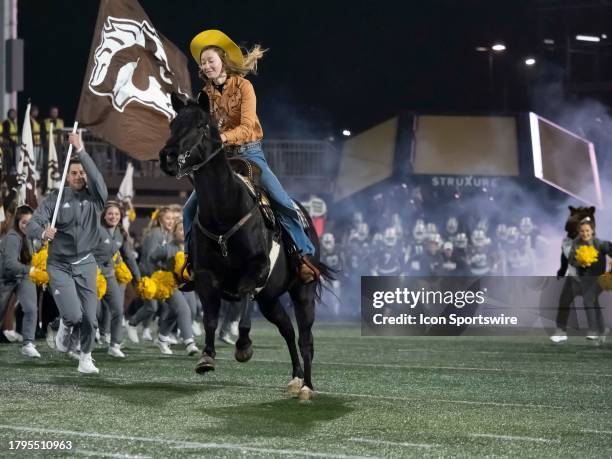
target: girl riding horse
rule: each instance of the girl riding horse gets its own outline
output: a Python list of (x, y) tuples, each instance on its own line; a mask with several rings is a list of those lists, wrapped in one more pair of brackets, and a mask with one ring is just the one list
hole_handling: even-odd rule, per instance
[[(290, 198), (268, 165), (262, 149), (263, 130), (256, 113), (256, 97), (252, 84), (243, 77), (250, 73), (256, 73), (257, 62), (266, 52), (258, 44), (244, 55), (239, 47), (223, 32), (216, 30), (205, 30), (194, 37), (190, 46), (191, 52), (200, 69), (200, 75), (205, 83), (201, 92), (209, 98), (211, 114), (217, 123), (224, 149), (258, 165), (261, 170), (261, 184), (271, 199), (273, 208), (281, 224), (293, 241), (300, 253), (299, 277), (305, 285), (318, 279), (320, 272), (311, 259), (315, 252), (314, 246), (304, 231), (297, 212)], [(189, 271), (190, 262), (188, 254), (193, 222), (197, 208), (197, 195), (193, 192), (185, 204), (183, 220), (185, 225), (187, 265)]]

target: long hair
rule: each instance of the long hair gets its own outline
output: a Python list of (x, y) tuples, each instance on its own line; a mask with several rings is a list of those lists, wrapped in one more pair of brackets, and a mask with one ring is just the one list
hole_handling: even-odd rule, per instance
[(122, 207), (117, 201), (110, 200), (106, 202), (106, 203), (101, 214), (101, 223), (104, 227), (108, 228), (109, 226), (106, 221), (105, 217), (107, 212), (110, 208), (114, 207), (118, 209), (120, 213), (120, 218), (117, 227), (125, 240), (130, 240), (129, 236), (122, 223), (124, 217), (124, 213)]
[(152, 216), (148, 224), (144, 229), (142, 235), (142, 241), (152, 232), (154, 228), (161, 228), (161, 217), (167, 213), (173, 211), (167, 206), (162, 206), (154, 212), (154, 216)]
[[(257, 75), (257, 61), (269, 50), (262, 48), (258, 43), (249, 50), (243, 53), (243, 63), (239, 64), (229, 59), (229, 57), (225, 51), (221, 48), (216, 46), (208, 46), (202, 49), (201, 53), (209, 49), (214, 50), (219, 56), (222, 62), (224, 70), (225, 70), (228, 76), (235, 75), (245, 76), (249, 74)], [(200, 67), (198, 75), (206, 82), (209, 81)]]
[(17, 208), (14, 221), (14, 228), (16, 232), (20, 235), (21, 239), (21, 247), (19, 256), (19, 260), (21, 263), (26, 265), (31, 263), (32, 257), (30, 252), (27, 235), (23, 233), (19, 227), (19, 223), (24, 216), (33, 214), (33, 209), (26, 205), (24, 205)]

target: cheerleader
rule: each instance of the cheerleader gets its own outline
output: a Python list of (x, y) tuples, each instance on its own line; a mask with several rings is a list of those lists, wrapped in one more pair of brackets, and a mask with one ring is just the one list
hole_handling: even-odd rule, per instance
[(34, 343), (37, 318), (37, 294), (36, 287), (28, 275), (34, 269), (31, 265), (32, 259), (32, 245), (26, 234), (26, 227), (33, 215), (33, 210), (28, 206), (17, 207), (14, 223), (14, 228), (9, 231), (0, 244), (0, 319), (11, 295), (15, 293), (23, 311), (22, 332), (23, 338), (22, 355), (32, 358), (40, 358), (41, 356)]
[(93, 252), (97, 263), (106, 281), (106, 292), (100, 301), (101, 309), (110, 312), (110, 345), (108, 349), (108, 354), (117, 358), (124, 358), (125, 354), (120, 349), (125, 289), (124, 285), (120, 285), (116, 276), (115, 267), (118, 254), (128, 267), (135, 281), (140, 281), (140, 272), (135, 260), (128, 235), (123, 228), (121, 222), (122, 216), (119, 204), (114, 201), (107, 201), (102, 212), (100, 230), (100, 240)]
[[(173, 354), (169, 346), (169, 336), (174, 324), (175, 319), (187, 352), (190, 356), (200, 352), (195, 343), (193, 338), (192, 321), (192, 312), (182, 292), (175, 288), (171, 296), (164, 301), (160, 317), (158, 338), (156, 342), (162, 354)], [(176, 256), (178, 252), (184, 252), (184, 238), (183, 222), (180, 220), (175, 223), (173, 230), (173, 239), (169, 242), (158, 247), (151, 253), (150, 259), (157, 267), (170, 272), (174, 272), (176, 263)]]
[(595, 223), (589, 216), (579, 222), (579, 236), (573, 242), (568, 262), (575, 267), (582, 293), (589, 329), (589, 338), (596, 339), (597, 344), (603, 344), (606, 338), (605, 326), (601, 309), (598, 298), (602, 290), (598, 282), (598, 277), (606, 272), (606, 255), (612, 257), (612, 243), (595, 238)]
[[(150, 225), (143, 234), (140, 259), (140, 270), (142, 275), (148, 276), (152, 274), (155, 268), (149, 256), (155, 248), (167, 244), (172, 238), (171, 233), (174, 223), (174, 216), (172, 210), (168, 207), (162, 207), (153, 214)], [(154, 317), (158, 307), (157, 300), (144, 300), (143, 304), (140, 308), (129, 320), (127, 330), (128, 337), (132, 343), (139, 343), (137, 331), (138, 324), (142, 323), (146, 327), (143, 330), (143, 339), (150, 338), (150, 332), (146, 325)]]

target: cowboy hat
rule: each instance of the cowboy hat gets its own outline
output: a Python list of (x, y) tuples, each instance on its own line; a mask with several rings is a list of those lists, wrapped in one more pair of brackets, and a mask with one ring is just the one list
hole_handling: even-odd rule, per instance
[(192, 40), (190, 44), (190, 49), (193, 57), (199, 66), (200, 64), (200, 56), (203, 49), (209, 46), (216, 46), (224, 50), (228, 58), (235, 63), (240, 65), (243, 64), (243, 55), (241, 50), (238, 45), (225, 34), (218, 30), (211, 29), (198, 33)]

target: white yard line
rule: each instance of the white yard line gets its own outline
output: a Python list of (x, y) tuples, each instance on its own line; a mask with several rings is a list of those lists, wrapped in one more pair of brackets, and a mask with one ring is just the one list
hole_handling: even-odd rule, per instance
[(483, 438), (491, 438), (503, 440), (514, 441), (527, 441), (545, 443), (560, 443), (560, 440), (554, 439), (548, 439), (536, 437), (512, 436), (507, 435), (485, 434), (468, 434), (472, 437)]
[(583, 429), (582, 429), (581, 432), (586, 433), (605, 434), (612, 434), (612, 431), (604, 430)]
[(291, 456), (314, 457), (320, 457), (340, 459), (359, 459), (372, 458), (372, 456), (358, 456), (339, 454), (313, 452), (301, 450), (277, 449), (271, 448), (255, 447), (232, 443), (214, 443), (210, 442), (206, 443), (173, 439), (129, 436), (123, 435), (107, 434), (95, 432), (82, 432), (32, 427), (4, 425), (0, 425), (0, 429), (19, 431), (57, 434), (68, 436), (84, 437), (146, 442), (170, 445), (188, 448), (197, 448), (220, 449), (231, 450), (243, 452), (278, 454)]
[(132, 455), (116, 453), (107, 453), (103, 452), (86, 450), (79, 449), (75, 449), (69, 452), (86, 456), (97, 457), (106, 457), (120, 459), (152, 459), (152, 456)]
[[(472, 354), (497, 355), (502, 354), (521, 355), (519, 356), (528, 355), (545, 355), (562, 356), (580, 354), (584, 353), (585, 354), (592, 350), (592, 348), (585, 345), (585, 349), (576, 349), (571, 352), (554, 352), (550, 351), (540, 352), (521, 352), (499, 351), (478, 351), (470, 350), (469, 353)], [(450, 354), (460, 353), (464, 350), (440, 350), (400, 348), (396, 351), (403, 353), (422, 353), (427, 354), (431, 353), (442, 354)]]
[(409, 443), (407, 442), (397, 442), (381, 440), (363, 438), (357, 437), (353, 437), (348, 440), (351, 441), (363, 443), (367, 443), (379, 445), (385, 445), (406, 447), (421, 448), (432, 448), (437, 447), (440, 445), (432, 444)]

